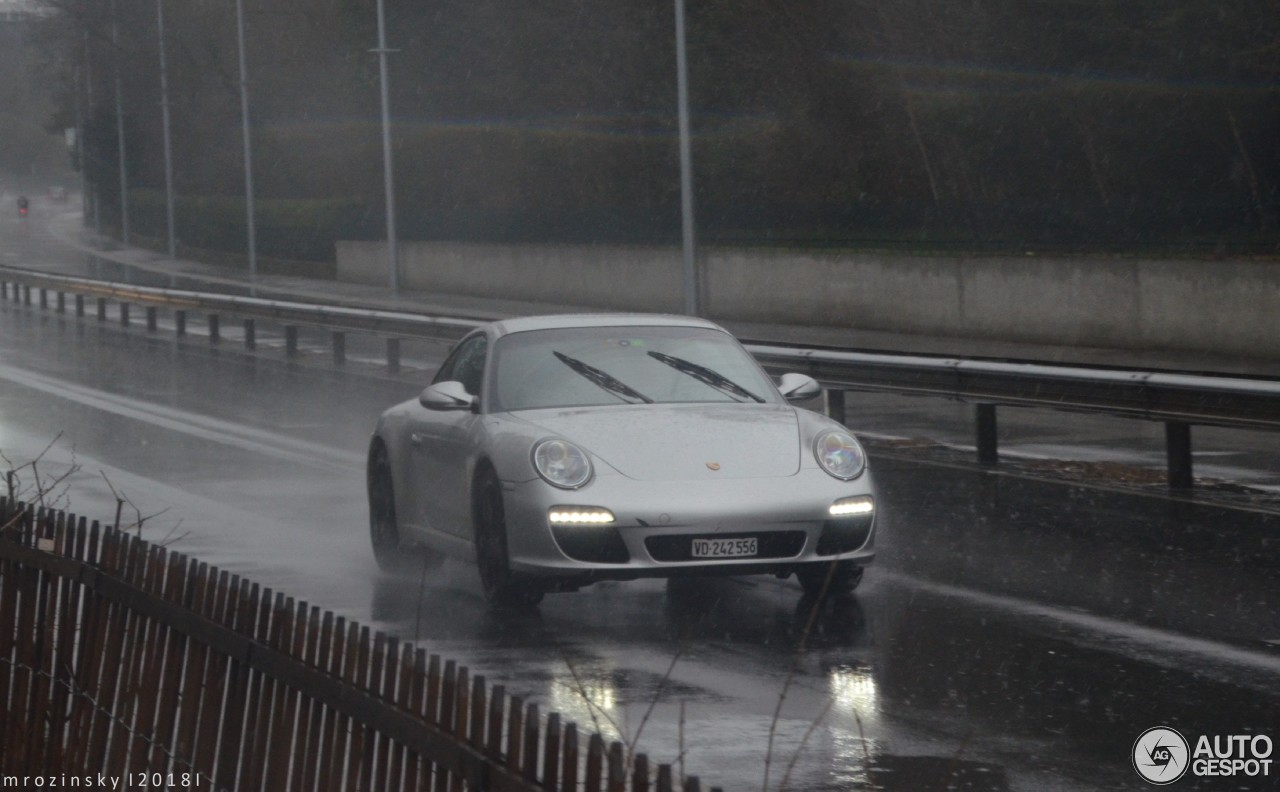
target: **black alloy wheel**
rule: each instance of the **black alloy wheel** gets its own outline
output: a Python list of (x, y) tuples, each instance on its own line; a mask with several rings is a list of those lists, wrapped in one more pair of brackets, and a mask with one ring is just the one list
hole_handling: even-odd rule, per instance
[(486, 600), (498, 606), (524, 606), (535, 605), (543, 599), (544, 591), (540, 586), (512, 572), (509, 566), (505, 512), (500, 481), (490, 468), (479, 473), (476, 486), (474, 531), (478, 571)]
[(390, 466), (385, 447), (380, 442), (371, 449), (367, 470), (367, 481), (370, 521), (370, 535), (373, 552), (379, 568), (385, 572), (410, 572), (420, 570), (425, 571), (439, 566), (444, 559), (441, 555), (421, 547), (407, 547), (402, 545), (396, 514), (394, 489)]
[(813, 562), (796, 568), (796, 575), (806, 597), (817, 597), (825, 591), (827, 596), (836, 596), (849, 594), (857, 588), (863, 578), (864, 568), (855, 562), (850, 561)]

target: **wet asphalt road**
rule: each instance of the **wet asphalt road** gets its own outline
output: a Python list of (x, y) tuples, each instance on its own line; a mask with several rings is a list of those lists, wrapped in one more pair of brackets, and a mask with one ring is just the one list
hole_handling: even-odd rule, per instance
[[(596, 585), (577, 594), (549, 596), (535, 613), (496, 613), (483, 605), (474, 568), (452, 563), (427, 578), (379, 575), (368, 550), (362, 464), (369, 428), (384, 406), (415, 395), (444, 350), (431, 344), (406, 345), (407, 373), (395, 379), (359, 362), (381, 348), (353, 338), (346, 372), (329, 366), (322, 334), (304, 335), (301, 363), (282, 363), (279, 336), (260, 326), (257, 357), (235, 350), (236, 327), (224, 324), (225, 344), (211, 349), (194, 319), (190, 341), (62, 317), (6, 302), (0, 305), (0, 453), (20, 465), (54, 442), (37, 469), (45, 483), (75, 468), (49, 497), (91, 517), (112, 519), (121, 493), (126, 523), (141, 520), (145, 536), (299, 598), (415, 641), (590, 729), (639, 744), (657, 761), (685, 760), (686, 769), (728, 789), (786, 788), (801, 790), (1099, 790), (1148, 788), (1129, 763), (1134, 740), (1147, 728), (1166, 724), (1188, 735), (1265, 734), (1280, 741), (1280, 516), (1030, 479), (935, 460), (887, 443), (872, 454), (882, 498), (881, 557), (857, 595), (814, 609), (791, 583), (752, 577), (670, 589), (656, 581)], [(1084, 458), (1159, 465), (1159, 426), (1006, 410), (1001, 413), (1002, 448), (1011, 454), (1052, 456), (1068, 446)], [(926, 437), (963, 445), (968, 430), (965, 406), (850, 394), (854, 429), (892, 437)], [(1197, 430), (1197, 470), (1272, 486), (1277, 477), (1273, 436)], [(0, 219), (0, 258), (12, 265), (56, 255), (42, 226)], [(1269, 779), (1182, 779), (1173, 789), (1278, 789), (1275, 769)], [(112, 277), (111, 265), (85, 260), (86, 273)]]
[[(655, 761), (675, 761), (683, 748), (687, 770), (730, 790), (761, 789), (772, 732), (769, 788), (933, 790), (1145, 789), (1129, 762), (1134, 739), (1150, 726), (1169, 725), (1187, 734), (1266, 734), (1280, 740), (1280, 650), (1265, 642), (1280, 639), (1280, 517), (998, 475), (966, 467), (925, 464), (902, 452), (873, 456), (882, 495), (882, 558), (856, 596), (827, 604), (816, 614), (793, 585), (768, 579), (727, 579), (670, 591), (658, 581), (603, 585), (548, 598), (536, 613), (495, 614), (482, 603), (473, 567), (451, 564), (426, 579), (378, 575), (368, 551), (361, 462), (369, 428), (381, 408), (417, 393), (425, 372), (389, 379), (355, 363), (342, 373), (319, 361), (284, 364), (266, 336), (259, 357), (204, 342), (63, 317), (7, 302), (0, 306), (0, 451), (19, 464), (59, 438), (38, 469), (47, 480), (74, 462), (79, 468), (56, 493), (74, 510), (105, 519), (115, 512), (110, 487), (128, 497), (125, 520), (142, 515), (144, 535), (294, 596), (423, 644), (586, 726), (639, 742)], [(1183, 779), (1174, 788), (1275, 789), (1272, 779)], [(425, 366), (439, 351), (418, 350)]]

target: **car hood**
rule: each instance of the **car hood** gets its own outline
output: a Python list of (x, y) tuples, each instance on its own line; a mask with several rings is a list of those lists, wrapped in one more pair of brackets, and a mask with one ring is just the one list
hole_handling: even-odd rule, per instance
[(787, 405), (725, 404), (641, 405), (522, 411), (511, 415), (550, 434), (574, 442), (627, 477), (646, 481), (781, 477), (797, 474), (800, 458), (798, 423), (794, 408)]

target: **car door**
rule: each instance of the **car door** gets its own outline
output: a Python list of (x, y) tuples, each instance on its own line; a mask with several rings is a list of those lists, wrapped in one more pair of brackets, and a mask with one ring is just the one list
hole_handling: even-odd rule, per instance
[[(475, 430), (481, 419), (478, 410), (430, 410), (419, 405), (420, 412), (410, 428), (409, 447), (419, 522), (429, 529), (455, 535), (470, 535), (470, 505), (468, 473)], [(484, 334), (464, 339), (438, 370), (433, 382), (458, 381), (479, 401), (488, 345)]]

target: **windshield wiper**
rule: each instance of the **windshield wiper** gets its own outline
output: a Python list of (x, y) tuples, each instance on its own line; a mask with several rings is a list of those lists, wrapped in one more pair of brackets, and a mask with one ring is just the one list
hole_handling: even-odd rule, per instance
[(609, 393), (624, 399), (629, 399), (652, 404), (654, 400), (640, 393), (606, 372), (577, 359), (553, 350), (553, 355), (559, 360), (574, 371)]
[(720, 391), (732, 396), (748, 399), (763, 403), (765, 400), (715, 371), (699, 364), (677, 357), (654, 351), (648, 351), (649, 356)]

